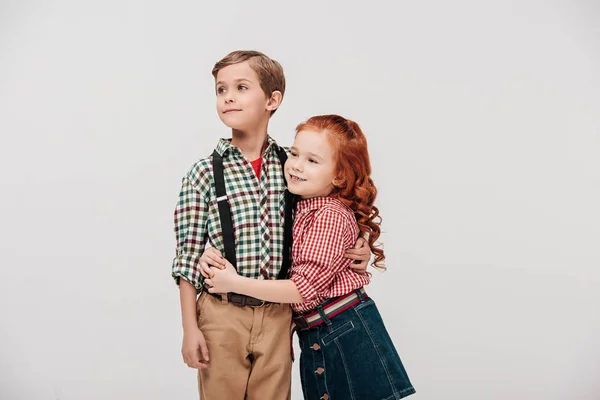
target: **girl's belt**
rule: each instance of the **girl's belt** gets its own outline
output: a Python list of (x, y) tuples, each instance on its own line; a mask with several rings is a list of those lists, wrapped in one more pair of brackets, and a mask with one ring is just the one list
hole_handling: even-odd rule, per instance
[(321, 309), (326, 317), (331, 318), (359, 303), (361, 300), (368, 297), (363, 287), (343, 296), (341, 296), (327, 301), (320, 305), (317, 310), (304, 314), (294, 316), (291, 326), (291, 332), (298, 330), (303, 331), (308, 330), (321, 324), (325, 321), (318, 310)]

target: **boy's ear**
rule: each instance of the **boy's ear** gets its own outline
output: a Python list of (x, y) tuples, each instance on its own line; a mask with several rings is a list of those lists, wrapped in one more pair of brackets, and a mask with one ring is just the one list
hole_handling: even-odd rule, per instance
[(266, 105), (266, 110), (271, 111), (277, 110), (281, 103), (283, 97), (281, 92), (279, 91), (274, 91), (268, 101)]

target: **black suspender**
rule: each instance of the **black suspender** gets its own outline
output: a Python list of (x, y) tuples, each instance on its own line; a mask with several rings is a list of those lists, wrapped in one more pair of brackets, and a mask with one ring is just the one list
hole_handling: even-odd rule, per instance
[[(283, 259), (281, 268), (277, 279), (287, 279), (291, 265), (292, 230), (292, 216), (294, 208), (295, 208), (296, 196), (291, 193), (286, 188), (285, 193), (285, 208), (284, 231), (283, 254)], [(278, 151), (278, 158), (279, 156), (284, 179), (287, 187), (287, 181), (285, 177), (284, 167), (287, 157), (285, 150), (279, 146)]]
[[(227, 196), (224, 179), (223, 159), (215, 150), (212, 155), (213, 173), (219, 213), (223, 237), (225, 257), (237, 270), (237, 263), (231, 211)], [(285, 192), (285, 212), (284, 229), (283, 262), (277, 279), (287, 279), (291, 264), (292, 226), (292, 216), (295, 203), (295, 196), (287, 190)], [(278, 147), (278, 156), (283, 170), (287, 157), (284, 148)]]
[(214, 178), (218, 209), (219, 213), (222, 230), (225, 254), (225, 258), (237, 269), (237, 263), (235, 251), (235, 244), (230, 206), (227, 197), (224, 180), (223, 163), (222, 158), (215, 149), (213, 153), (213, 174)]

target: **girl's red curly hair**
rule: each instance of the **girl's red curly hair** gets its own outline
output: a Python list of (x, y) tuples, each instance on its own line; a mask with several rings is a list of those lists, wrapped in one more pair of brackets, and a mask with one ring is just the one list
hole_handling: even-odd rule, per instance
[(325, 132), (335, 152), (336, 169), (334, 183), (334, 188), (330, 196), (338, 199), (348, 207), (353, 210), (362, 236), (366, 238), (370, 248), (375, 257), (373, 266), (380, 269), (385, 269), (384, 263), (385, 257), (383, 250), (376, 242), (381, 232), (380, 226), (381, 220), (378, 209), (374, 204), (377, 194), (377, 190), (371, 178), (371, 166), (366, 137), (357, 123), (337, 115), (321, 115), (312, 117), (297, 126), (296, 133), (309, 129), (318, 132)]

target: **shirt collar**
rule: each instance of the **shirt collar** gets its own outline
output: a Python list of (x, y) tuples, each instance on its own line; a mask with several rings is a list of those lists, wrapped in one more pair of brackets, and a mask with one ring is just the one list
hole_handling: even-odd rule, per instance
[[(219, 155), (224, 158), (229, 154), (233, 154), (233, 155), (238, 157), (242, 157), (242, 152), (238, 147), (231, 144), (231, 139), (221, 138), (217, 145), (216, 150)], [(263, 157), (269, 156), (271, 153), (276, 152), (278, 147), (275, 141), (271, 136), (267, 136), (267, 142), (266, 147), (263, 152)]]
[(336, 201), (333, 197), (325, 196), (323, 197), (314, 197), (306, 199), (301, 199), (297, 202), (296, 211), (298, 213), (309, 211), (313, 211), (318, 209), (326, 205)]

